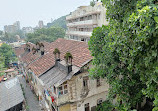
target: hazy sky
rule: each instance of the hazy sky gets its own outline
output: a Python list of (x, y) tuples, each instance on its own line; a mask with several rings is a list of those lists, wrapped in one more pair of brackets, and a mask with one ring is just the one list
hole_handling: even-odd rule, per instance
[(71, 12), (77, 9), (77, 7), (81, 6), (82, 5), (89, 5), (89, 4), (91, 0), (0, 0), (0, 30), (2, 30), (5, 24), (6, 25), (10, 25), (14, 23), (16, 21), (20, 21), (21, 25), (21, 27), (28, 26), (30, 26), (35, 27), (38, 23), (39, 20), (43, 20), (45, 25), (52, 20), (51, 19), (51, 18), (55, 19), (70, 13)]

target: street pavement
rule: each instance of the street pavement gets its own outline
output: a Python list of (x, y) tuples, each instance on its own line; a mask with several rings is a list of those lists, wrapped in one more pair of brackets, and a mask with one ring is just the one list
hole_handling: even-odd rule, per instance
[(42, 111), (40, 105), (39, 106), (39, 101), (38, 101), (36, 96), (34, 95), (36, 94), (33, 94), (30, 88), (30, 87), (26, 82), (24, 78), (21, 77), (23, 76), (19, 76), (20, 83), (21, 83), (24, 88), (26, 103), (27, 101), (28, 111)]

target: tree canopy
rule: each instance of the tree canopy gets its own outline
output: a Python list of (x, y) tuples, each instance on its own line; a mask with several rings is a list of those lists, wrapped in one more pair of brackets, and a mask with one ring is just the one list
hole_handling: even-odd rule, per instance
[(30, 42), (35, 43), (42, 41), (52, 42), (57, 39), (60, 38), (64, 38), (65, 34), (65, 30), (59, 27), (53, 27), (49, 28), (45, 28), (39, 29), (33, 33), (31, 33), (27, 34), (27, 39), (26, 40)]
[(1, 66), (3, 67), (4, 66), (6, 68), (8, 68), (10, 63), (11, 62), (16, 60), (16, 58), (11, 46), (7, 44), (3, 43), (0, 48), (0, 61), (2, 62)]
[(47, 27), (49, 28), (53, 26), (54, 27), (60, 27), (66, 30), (67, 29), (66, 22), (66, 17), (68, 15), (66, 15), (64, 16), (63, 16), (55, 20), (51, 23), (47, 23)]
[(1, 54), (0, 57), (0, 75), (1, 77), (4, 73), (5, 65), (4, 63), (5, 63), (4, 59), (5, 60), (3, 56)]
[(17, 39), (17, 35), (21, 37), (20, 38), (24, 38), (24, 35), (22, 30), (19, 30), (13, 33), (4, 32), (4, 33), (0, 31), (0, 40), (10, 43), (15, 42), (17, 42), (19, 38), (18, 37)]
[[(148, 100), (153, 103), (152, 111), (157, 111), (158, 109), (158, 48), (158, 4), (157, 0), (101, 0), (107, 9), (107, 20), (110, 20), (108, 26), (104, 26), (95, 28), (89, 42), (89, 48), (91, 52), (94, 57), (93, 63), (95, 67), (90, 70), (90, 75), (95, 78), (96, 76), (106, 77), (108, 82), (110, 86), (109, 93), (109, 100), (117, 99), (114, 108), (120, 111), (124, 111), (136, 109), (138, 110), (142, 109), (141, 103), (144, 99)], [(107, 111), (109, 110), (103, 109)]]

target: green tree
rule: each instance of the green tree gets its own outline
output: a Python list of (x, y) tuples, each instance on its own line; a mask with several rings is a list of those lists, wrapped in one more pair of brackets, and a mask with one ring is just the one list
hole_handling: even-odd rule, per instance
[(47, 26), (48, 28), (53, 27), (60, 27), (66, 30), (67, 29), (66, 22), (66, 17), (68, 15), (63, 16), (55, 20), (51, 23), (47, 23)]
[(10, 62), (15, 60), (14, 53), (11, 46), (4, 43), (4, 45), (3, 43), (1, 47), (0, 48), (0, 56), (1, 54), (3, 58), (4, 56), (3, 60), (4, 58), (4, 63), (5, 67), (9, 67)]
[(90, 2), (90, 6), (94, 7), (95, 5), (95, 1), (94, 0)]
[(90, 75), (95, 78), (96, 76), (106, 77), (109, 84), (111, 86), (109, 90), (109, 98), (111, 101), (115, 98), (117, 99), (115, 108), (120, 111), (125, 111), (135, 109), (140, 110), (141, 108), (140, 102), (141, 103), (145, 97), (147, 97), (153, 100), (154, 106), (153, 111), (158, 111), (158, 88), (157, 90), (158, 84), (158, 37), (158, 5), (156, 0), (102, 0), (102, 1), (107, 9), (107, 19), (111, 21), (109, 21), (109, 26), (102, 26), (104, 27), (94, 29), (92, 36), (89, 42), (89, 47), (94, 57), (93, 64), (96, 66), (90, 70)]
[(50, 28), (45, 28), (39, 29), (33, 33), (31, 33), (27, 34), (27, 39), (26, 40), (30, 42), (34, 43), (42, 41), (52, 42), (59, 38), (63, 38), (65, 35), (65, 30), (59, 27), (52, 27)]
[(3, 72), (5, 69), (5, 63), (4, 65), (5, 61), (4, 62), (5, 58), (1, 55), (0, 56), (0, 76), (4, 75), (4, 72)]
[(9, 43), (13, 42), (17, 42), (17, 39), (14, 33), (9, 33), (5, 32), (3, 36), (0, 38), (1, 40)]

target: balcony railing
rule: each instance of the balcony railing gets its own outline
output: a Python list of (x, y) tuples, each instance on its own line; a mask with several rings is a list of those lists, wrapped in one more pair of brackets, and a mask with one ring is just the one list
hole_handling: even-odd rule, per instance
[(69, 35), (73, 35), (82, 36), (86, 36), (90, 37), (92, 34), (92, 32), (88, 32), (78, 31), (67, 31), (66, 34)]
[(68, 27), (75, 26), (88, 25), (96, 25), (97, 24), (97, 20), (84, 20), (86, 21), (82, 21), (70, 23), (67, 24)]
[(82, 11), (79, 10), (75, 11), (70, 15), (66, 17), (66, 20), (76, 19), (77, 18), (86, 16), (94, 14), (101, 13), (102, 8), (101, 10), (101, 8), (94, 7), (96, 8), (92, 7), (88, 7), (84, 10), (88, 11), (85, 13), (78, 13)]

